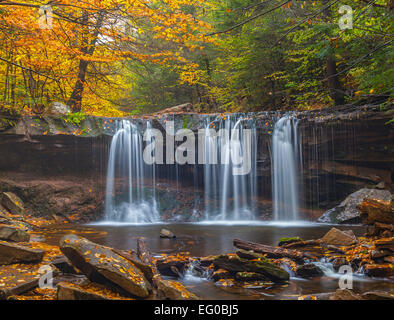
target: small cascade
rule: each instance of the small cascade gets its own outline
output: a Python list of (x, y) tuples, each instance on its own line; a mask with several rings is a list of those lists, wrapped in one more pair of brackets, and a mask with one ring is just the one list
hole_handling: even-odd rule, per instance
[[(257, 143), (256, 128), (254, 120), (242, 115), (231, 115), (224, 117), (219, 117), (214, 119), (208, 118), (205, 129), (205, 148), (204, 152), (205, 158), (204, 172), (205, 190), (205, 220), (212, 220), (227, 221), (230, 220), (254, 220), (255, 214), (253, 207), (253, 201), (257, 195), (257, 176), (256, 172), (257, 164)], [(235, 170), (246, 163), (250, 163), (244, 174), (234, 174)]]
[(272, 141), (272, 184), (273, 206), (273, 214), (274, 220), (281, 221), (291, 221), (298, 220), (299, 202), (299, 190), (297, 180), (297, 174), (301, 168), (301, 158), (302, 156), (298, 132), (298, 120), (292, 116), (284, 116), (275, 123)]
[[(110, 221), (134, 223), (145, 223), (158, 222), (160, 218), (155, 196), (155, 165), (146, 165), (143, 159), (143, 139), (142, 135), (135, 124), (128, 120), (122, 120), (117, 122), (117, 131), (113, 138), (111, 143), (107, 175), (107, 179), (105, 209), (106, 220)], [(147, 136), (149, 140), (149, 130), (151, 127), (150, 121), (147, 124)]]

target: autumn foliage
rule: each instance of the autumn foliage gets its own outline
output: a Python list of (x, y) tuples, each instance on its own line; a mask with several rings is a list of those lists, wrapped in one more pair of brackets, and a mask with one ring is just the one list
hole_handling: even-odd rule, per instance
[[(43, 113), (51, 102), (58, 101), (69, 104), (74, 112), (83, 111), (88, 114), (111, 116), (121, 116), (125, 113), (118, 110), (127, 107), (119, 98), (119, 92), (130, 90), (123, 77), (126, 61), (149, 62), (172, 66), (185, 82), (194, 82), (197, 76), (196, 64), (189, 62), (184, 53), (193, 51), (215, 40), (204, 36), (210, 29), (209, 24), (195, 18), (193, 12), (205, 10), (203, 1), (187, 0), (167, 0), (161, 1), (135, 0), (89, 0), (85, 1), (69, 0), (53, 1), (50, 7), (42, 7), (43, 1), (0, 1), (0, 71), (2, 75), (0, 85), (2, 105), (20, 112), (27, 111), (39, 114)], [(147, 45), (147, 34), (162, 45), (153, 47)]]

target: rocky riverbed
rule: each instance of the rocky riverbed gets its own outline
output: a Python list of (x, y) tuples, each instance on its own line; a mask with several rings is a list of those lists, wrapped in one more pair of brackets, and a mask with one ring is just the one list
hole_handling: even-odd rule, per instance
[[(47, 219), (34, 217), (26, 213), (22, 202), (14, 193), (4, 193), (1, 200), (0, 225), (0, 299), (29, 300), (38, 300), (147, 299), (207, 299), (207, 295), (188, 280), (204, 279), (204, 286), (231, 294), (231, 298), (274, 299), (349, 300), (394, 299), (394, 227), (386, 218), (394, 216), (393, 203), (366, 199), (358, 206), (364, 221), (369, 224), (366, 234), (356, 236), (351, 229), (334, 227), (316, 239), (303, 239), (299, 237), (282, 238), (276, 245), (233, 239), (229, 245), (235, 249), (208, 256), (197, 256), (181, 249), (166, 253), (150, 252), (147, 239), (138, 236), (133, 251), (100, 244), (97, 239), (106, 237), (105, 233), (74, 228), (64, 228), (73, 221), (54, 217)], [(373, 281), (374, 285), (362, 290), (338, 289), (338, 284), (331, 290), (320, 291), (290, 290), (301, 279), (307, 284), (316, 281), (329, 283), (333, 281), (327, 274), (326, 265), (332, 266), (333, 272), (338, 272), (342, 266), (349, 266), (356, 277)], [(154, 237), (165, 241), (177, 241), (177, 235), (169, 225)], [(56, 241), (47, 241), (48, 231), (61, 229), (62, 233)]]

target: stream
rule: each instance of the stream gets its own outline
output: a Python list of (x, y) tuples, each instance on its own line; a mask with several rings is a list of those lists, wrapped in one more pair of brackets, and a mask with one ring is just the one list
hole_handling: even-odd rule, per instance
[[(232, 252), (236, 250), (232, 245), (233, 239), (237, 238), (269, 245), (277, 245), (281, 237), (293, 237), (298, 236), (304, 239), (318, 239), (331, 229), (333, 225), (300, 222), (292, 223), (256, 222), (250, 223), (246, 222), (178, 224), (109, 224), (101, 223), (86, 225), (71, 225), (51, 226), (43, 231), (42, 240), (53, 245), (58, 245), (60, 238), (66, 233), (75, 233), (80, 235), (100, 244), (124, 250), (136, 250), (137, 237), (144, 237), (148, 247), (153, 255), (168, 254), (175, 254), (181, 252), (188, 252), (192, 258)], [(181, 282), (203, 299), (296, 299), (301, 295), (327, 293), (334, 292), (338, 287), (339, 275), (332, 270), (329, 264), (324, 264), (324, 276), (312, 279), (306, 279), (291, 277), (289, 283), (283, 284), (274, 284), (261, 287), (252, 285), (247, 288), (222, 284), (215, 284), (212, 280), (193, 274), (192, 270), (188, 270)], [(357, 293), (362, 293), (374, 290), (383, 291), (394, 290), (394, 282), (387, 279), (376, 279), (354, 274), (353, 279), (353, 290)], [(365, 227), (359, 226), (334, 226), (342, 230), (352, 229), (357, 236), (361, 236), (365, 231)], [(168, 228), (176, 235), (176, 239), (163, 239), (158, 236), (162, 228)]]

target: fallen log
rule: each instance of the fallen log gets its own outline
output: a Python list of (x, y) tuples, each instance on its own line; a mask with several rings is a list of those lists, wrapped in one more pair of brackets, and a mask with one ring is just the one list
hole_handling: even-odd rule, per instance
[(251, 250), (255, 252), (265, 254), (269, 258), (282, 258), (286, 257), (299, 263), (303, 264), (305, 258), (310, 258), (309, 255), (299, 251), (290, 249), (275, 247), (270, 246), (251, 242), (238, 239), (234, 239), (233, 243), (236, 248), (247, 250)]

